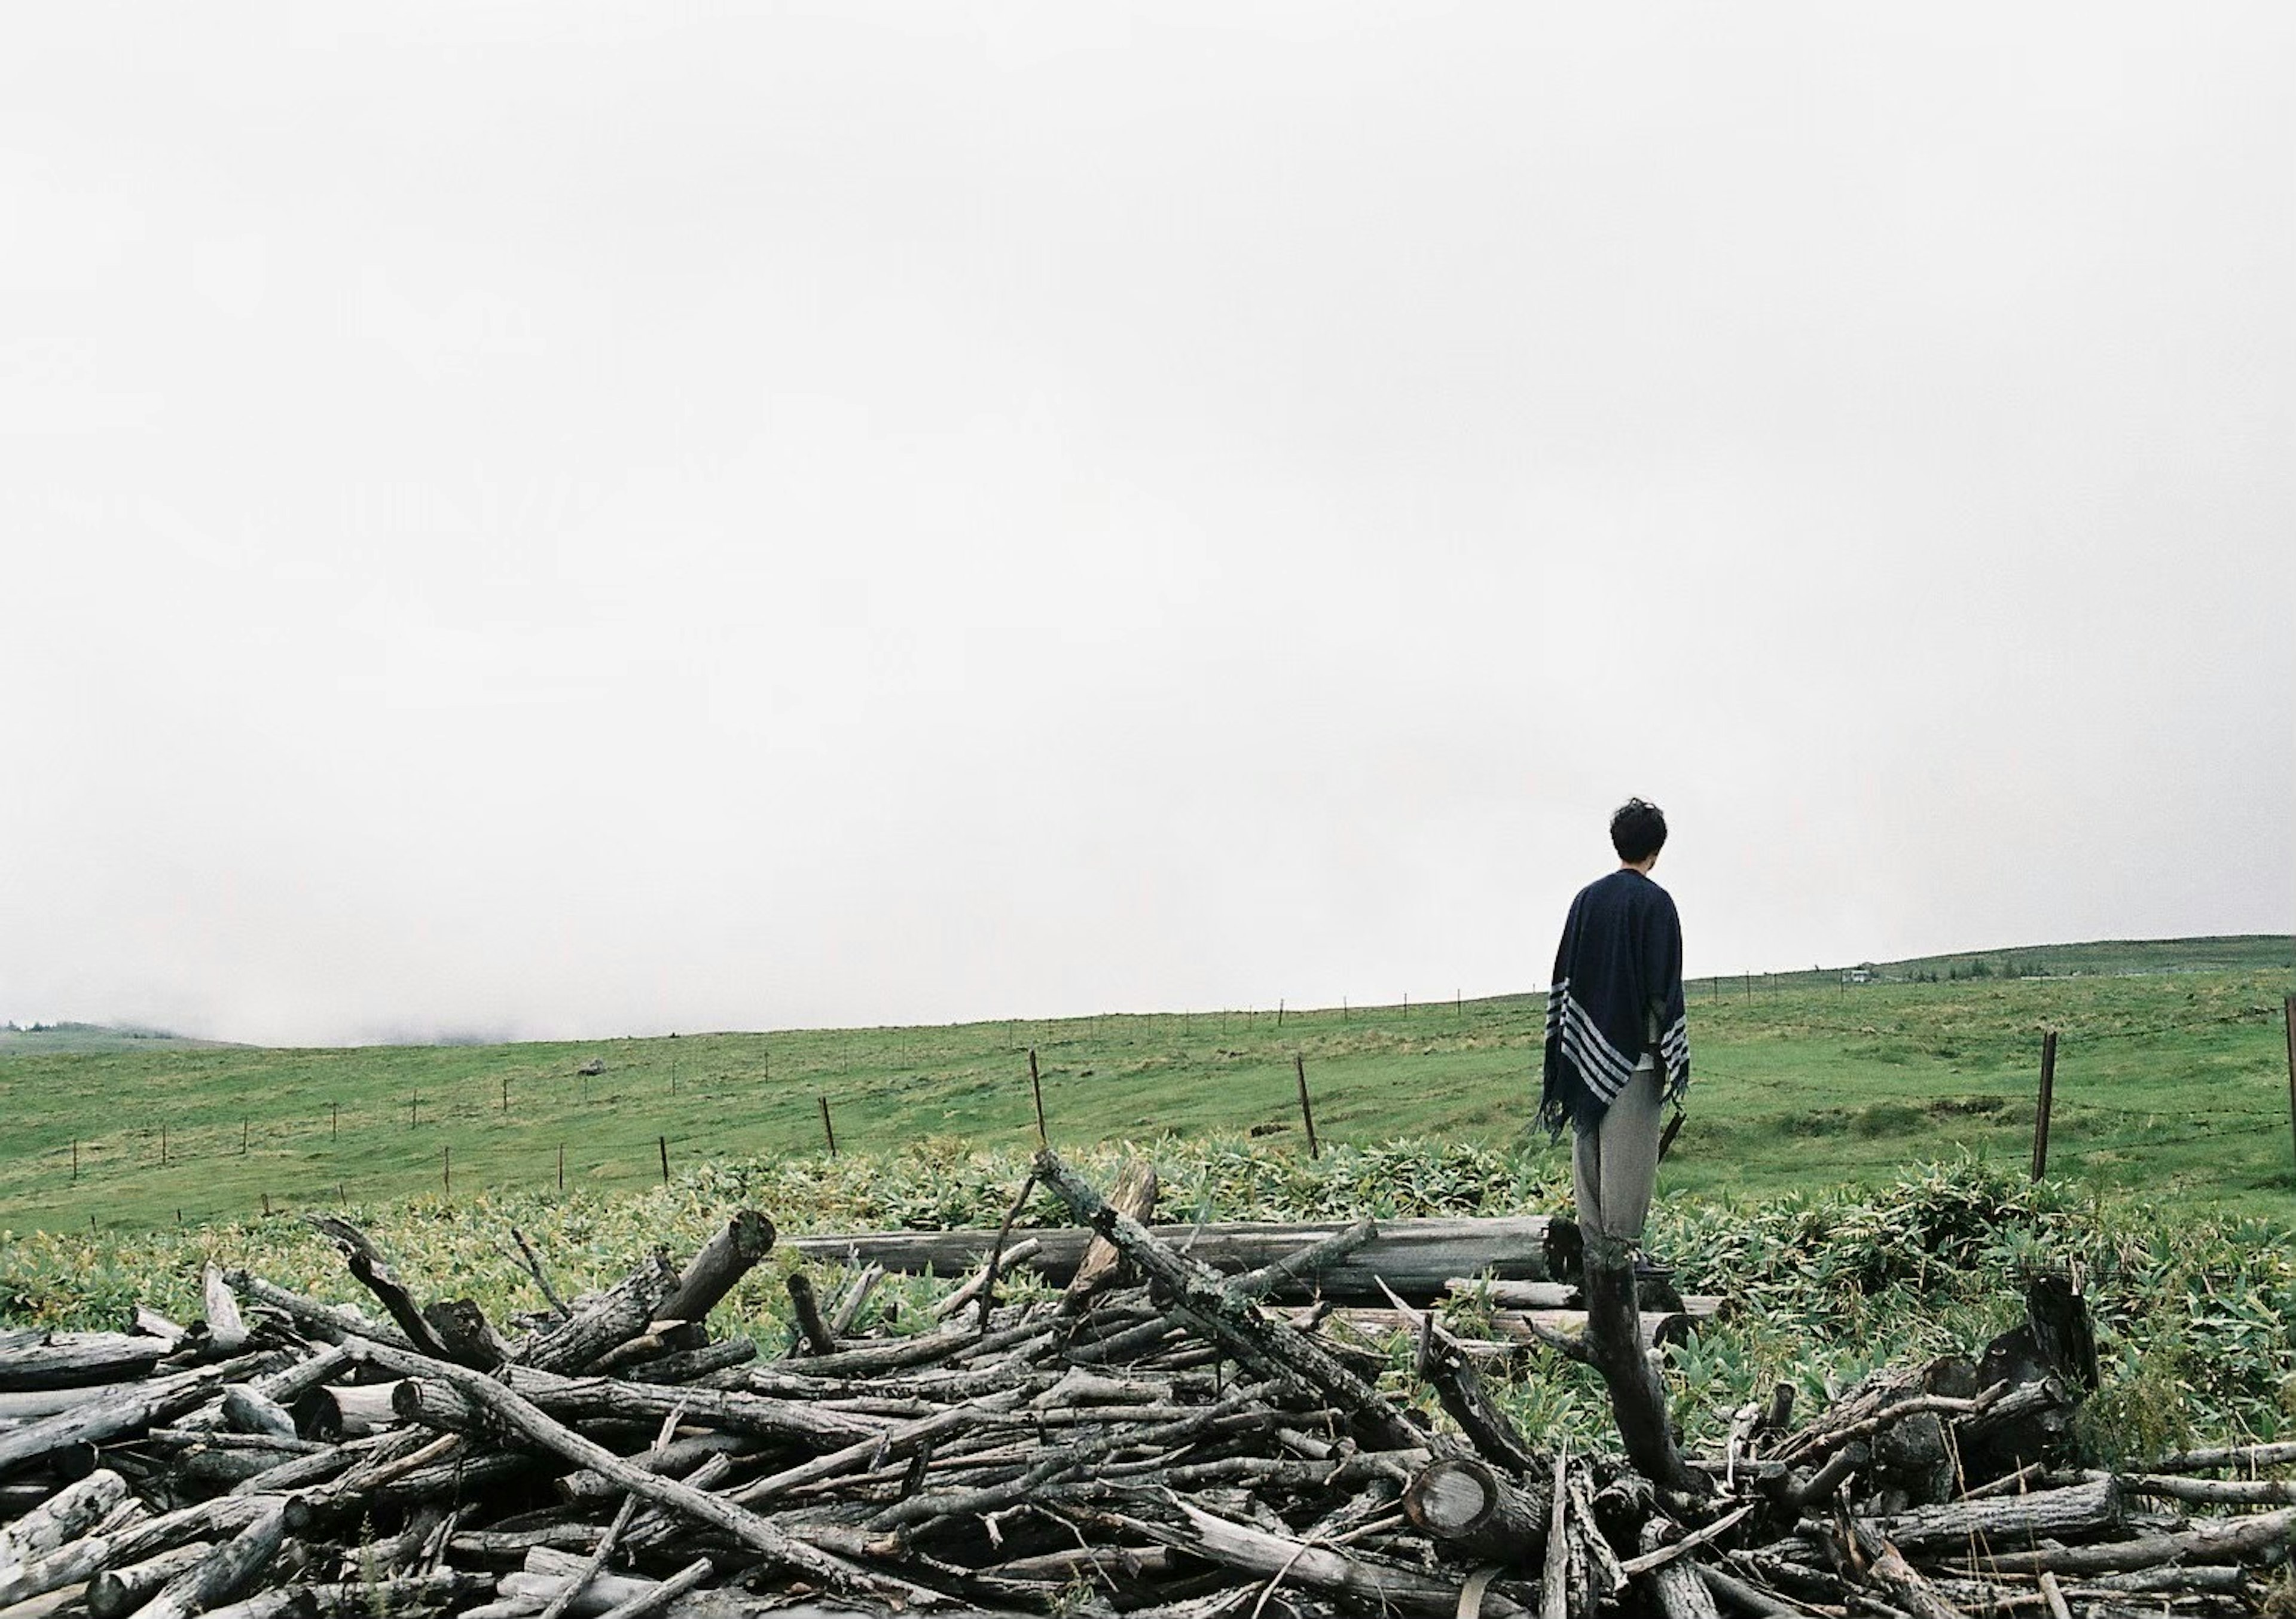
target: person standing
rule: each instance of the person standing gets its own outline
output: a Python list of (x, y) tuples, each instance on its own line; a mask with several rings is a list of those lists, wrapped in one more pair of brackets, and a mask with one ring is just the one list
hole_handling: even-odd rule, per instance
[(1578, 893), (1566, 919), (1548, 991), (1543, 1082), (1538, 1117), (1556, 1140), (1567, 1123), (1573, 1132), (1573, 1182), (1582, 1246), (1581, 1283), (1587, 1323), (1576, 1352), (1603, 1375), (1628, 1459), (1644, 1476), (1665, 1489), (1695, 1496), (1709, 1488), (1682, 1460), (1658, 1371), (1643, 1346), (1635, 1262), (1654, 1190), (1663, 1105), (1679, 1100), (1691, 1078), (1681, 931), (1674, 901), (1650, 876), (1668, 836), (1665, 818), (1658, 807), (1636, 797), (1614, 812), (1610, 834), (1621, 865)]
[(1662, 1108), (1679, 1101), (1691, 1078), (1680, 924), (1672, 897), (1650, 877), (1669, 834), (1663, 812), (1636, 797), (1614, 812), (1609, 830), (1620, 867), (1581, 889), (1571, 903), (1556, 956), (1547, 998), (1544, 1075), (1539, 1118), (1556, 1140), (1567, 1123), (1572, 1130), (1574, 1187), (1582, 1233), (1639, 1245), (1654, 1188)]

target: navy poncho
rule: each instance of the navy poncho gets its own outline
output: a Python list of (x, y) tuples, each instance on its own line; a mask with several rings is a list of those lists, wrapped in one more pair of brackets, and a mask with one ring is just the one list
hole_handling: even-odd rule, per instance
[(1595, 1128), (1649, 1047), (1655, 1029), (1662, 1100), (1678, 1101), (1690, 1079), (1680, 920), (1667, 891), (1639, 871), (1622, 868), (1583, 888), (1572, 902), (1559, 946), (1547, 1001), (1544, 1078), (1538, 1120), (1558, 1137), (1567, 1119), (1581, 1129)]

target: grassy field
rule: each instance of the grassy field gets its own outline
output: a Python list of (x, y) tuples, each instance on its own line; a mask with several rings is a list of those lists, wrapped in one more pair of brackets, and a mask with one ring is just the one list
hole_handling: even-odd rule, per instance
[[(1037, 1051), (1049, 1130), (1056, 1145), (1259, 1132), (1300, 1151), (1293, 1059), (1304, 1063), (1323, 1139), (1359, 1144), (1415, 1136), (1555, 1152), (1527, 1135), (1544, 1003), (1529, 996), (1402, 1008), (1111, 1016), (1054, 1021), (490, 1046), (267, 1050), (66, 1030), (0, 1036), (0, 1229), (142, 1228), (345, 1201), (373, 1205), (442, 1193), (555, 1190), (562, 1147), (570, 1190), (638, 1190), (699, 1160), (820, 1152), (824, 1098), (843, 1149), (886, 1153), (929, 1141), (1016, 1149), (1035, 1140), (1028, 1052)], [(1664, 1168), (1660, 1194), (1745, 1195), (1887, 1180), (1909, 1165), (1967, 1153), (1994, 1165), (2028, 1160), (2042, 1030), (2061, 1031), (2050, 1172), (2101, 1187), (2140, 1187), (2169, 1206), (2288, 1221), (2296, 1210), (2282, 999), (2296, 984), (2291, 940), (2276, 937), (2047, 947), (1893, 965), (1880, 983), (1845, 986), (1833, 972), (1698, 981), (1691, 996), (1696, 1082), (1689, 1121)]]

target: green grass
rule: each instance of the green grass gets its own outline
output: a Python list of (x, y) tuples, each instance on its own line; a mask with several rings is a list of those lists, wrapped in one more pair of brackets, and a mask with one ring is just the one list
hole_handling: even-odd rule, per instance
[[(2097, 1330), (2105, 1384), (2083, 1413), (2082, 1435), (2092, 1460), (2141, 1456), (2186, 1443), (2281, 1438), (2296, 1432), (2296, 1235), (2288, 1223), (2162, 1212), (2159, 1206), (1966, 1161), (1902, 1173), (1871, 1187), (1778, 1193), (1763, 1198), (1669, 1197), (1654, 1210), (1651, 1238), (1687, 1291), (1728, 1293), (1734, 1307), (1669, 1355), (1674, 1409), (1700, 1448), (1718, 1447), (1733, 1410), (1790, 1382), (1807, 1412), (1875, 1367), (1973, 1353), (2021, 1317), (2022, 1282), (2036, 1271), (2081, 1269)], [(565, 1293), (604, 1286), (660, 1242), (682, 1257), (740, 1205), (767, 1210), (783, 1231), (995, 1222), (1029, 1168), (1025, 1151), (965, 1152), (930, 1141), (895, 1153), (716, 1160), (677, 1173), (669, 1185), (610, 1194), (518, 1191), (350, 1208), (420, 1297), (470, 1296), (506, 1329), (541, 1302), (511, 1246), (513, 1228), (531, 1238)], [(1267, 1140), (1194, 1138), (1144, 1144), (1160, 1170), (1165, 1217), (1324, 1219), (1553, 1212), (1569, 1207), (1568, 1173), (1555, 1157), (1424, 1141), (1328, 1149), (1318, 1161)], [(280, 1216), (101, 1236), (70, 1229), (0, 1239), (0, 1323), (116, 1327), (140, 1301), (184, 1321), (198, 1314), (203, 1263), (240, 1264), (296, 1289), (373, 1309), (328, 1244), (300, 1220)], [(1594, 1374), (1541, 1352), (1513, 1369), (1496, 1393), (1527, 1431), (1584, 1449), (1611, 1448), (1607, 1402)], [(750, 1334), (769, 1358), (788, 1342), (786, 1273), (800, 1261), (784, 1243), (713, 1314), (717, 1334)], [(900, 1301), (899, 1332), (930, 1324), (919, 1304), (949, 1282), (894, 1278), (875, 1294), (873, 1310)], [(1395, 1336), (1384, 1386), (1428, 1403), (1407, 1335)], [(1088, 1149), (1068, 1155), (1087, 1179), (1108, 1185), (1122, 1149)], [(1066, 1214), (1040, 1187), (1021, 1222), (1062, 1222)], [(1478, 1331), (1481, 1308), (1470, 1297), (1450, 1311), (1463, 1330)], [(827, 1291), (840, 1268), (831, 1263), (814, 1278)]]
[[(633, 1190), (660, 1182), (660, 1137), (676, 1172), (702, 1160), (817, 1153), (824, 1096), (844, 1149), (887, 1153), (929, 1140), (1018, 1149), (1035, 1139), (1027, 1052), (1037, 1050), (1054, 1143), (1261, 1133), (1301, 1152), (1292, 1059), (1304, 1060), (1324, 1140), (1360, 1144), (1417, 1136), (1554, 1154), (1528, 1132), (1544, 1006), (1527, 996), (1398, 1009), (1134, 1016), (940, 1026), (483, 1046), (272, 1050), (141, 1038), (40, 1043), (37, 1036), (0, 1036), (0, 1228), (128, 1230), (313, 1206), (380, 1205), (440, 1193), (450, 1151), (454, 1196), (555, 1190), (561, 1145), (570, 1190)], [(2050, 1171), (2081, 1184), (2142, 1189), (2173, 1209), (2286, 1219), (2296, 1208), (2281, 1000), (2296, 978), (2287, 938), (2065, 946), (1988, 954), (1989, 977), (1906, 981), (1925, 961), (1880, 983), (1846, 987), (1832, 974), (1698, 983), (1691, 999), (1695, 1082), (1689, 1122), (1662, 1172), (1661, 1194), (1754, 1194), (1884, 1182), (1908, 1165), (1965, 1152), (1985, 1165), (2028, 1162), (2041, 1031), (2061, 1030)], [(2110, 961), (2147, 976), (2004, 977), (2027, 960), (2065, 970)]]

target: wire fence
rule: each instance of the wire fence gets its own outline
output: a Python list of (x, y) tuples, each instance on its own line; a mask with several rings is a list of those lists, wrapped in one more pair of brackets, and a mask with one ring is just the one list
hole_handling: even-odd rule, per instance
[[(1348, 1115), (1327, 1116), (1318, 1136), (1313, 1091), (1324, 1044), (1390, 1033), (1423, 1042), (1446, 1024), (1481, 1039), (1510, 1074), (1529, 1075), (1544, 1034), (1544, 996), (1294, 1010), (1288, 1008), (1004, 1022), (959, 1030), (865, 1031), (868, 1050), (840, 1052), (833, 1033), (758, 1044), (756, 1068), (726, 1069), (720, 1052), (682, 1063), (671, 1041), (603, 1043), (651, 1059), (636, 1063), (593, 1059), (570, 1073), (484, 1074), (350, 1107), (337, 1100), (299, 1115), (181, 1123), (160, 1117), (61, 1142), (38, 1155), (37, 1192), (18, 1173), (11, 1195), (52, 1224), (60, 1202), (83, 1203), (93, 1227), (116, 1201), (141, 1205), (147, 1223), (158, 1178), (183, 1194), (176, 1219), (383, 1201), (505, 1189), (632, 1188), (735, 1150), (840, 1151), (840, 1114), (848, 1115), (843, 1148), (884, 1149), (885, 1091), (916, 1085), (997, 1095), (1001, 1108), (980, 1105), (971, 1117), (1013, 1113), (998, 1128), (1016, 1140), (1048, 1134), (1039, 1049), (1100, 1062), (1138, 1060), (1141, 1046), (1243, 1030), (1282, 1038), (1249, 1051), (1218, 1051), (1281, 1069), (1255, 1134), (1300, 1125), (1313, 1153)], [(2152, 1147), (2214, 1140), (2274, 1117), (2271, 1109), (2176, 1103), (2172, 1108), (2083, 1099), (2073, 1106), (2085, 1121), (2153, 1119), (2171, 1112), (2188, 1132), (2147, 1138)], [(2290, 1141), (2296, 1132), (2296, 995), (2276, 1006), (2243, 1006), (2232, 1019), (2081, 1029), (2080, 1044), (2181, 1038), (2236, 1024), (2278, 1021), (2288, 1026)], [(1868, 1040), (1907, 1033), (1887, 1024), (1795, 1016), (1793, 1036)], [(2035, 1116), (2035, 1176), (2046, 1169), (2055, 1040), (2046, 1044)], [(1710, 1079), (1753, 1077), (1708, 1054), (1698, 1067)], [(2013, 1027), (1968, 1031), (1973, 1046), (2021, 1034)], [(932, 1071), (996, 1064), (1009, 1077)], [(1058, 1077), (1070, 1083), (1095, 1075), (1065, 1059)], [(935, 1132), (912, 1130), (909, 1145)]]

